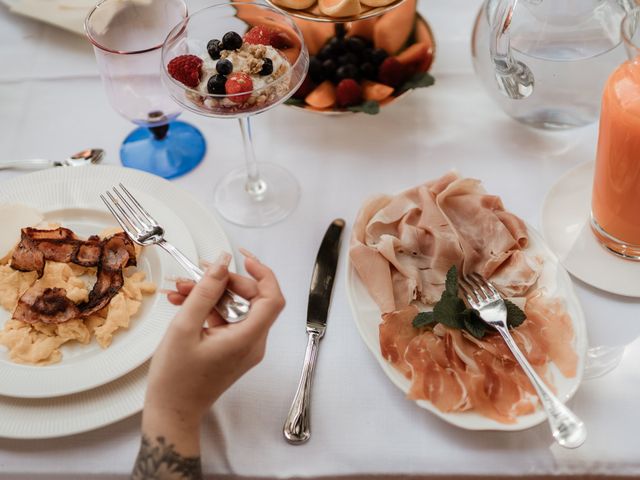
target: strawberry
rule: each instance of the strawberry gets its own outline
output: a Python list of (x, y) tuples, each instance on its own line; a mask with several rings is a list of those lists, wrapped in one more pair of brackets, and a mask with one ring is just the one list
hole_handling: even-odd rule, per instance
[(354, 79), (344, 79), (337, 85), (336, 92), (337, 104), (341, 107), (346, 107), (356, 105), (362, 103), (362, 88)]
[[(253, 84), (250, 76), (245, 73), (239, 72), (229, 75), (225, 84), (226, 95), (236, 95), (229, 98), (236, 103), (242, 103), (249, 99), (250, 93), (253, 89)], [(250, 92), (243, 95), (238, 95), (246, 92)]]
[(197, 87), (200, 81), (201, 69), (204, 60), (194, 55), (182, 55), (172, 59), (169, 63), (167, 67), (169, 74), (175, 79), (187, 86), (193, 88)]
[(396, 57), (387, 57), (382, 63), (379, 68), (378, 75), (378, 80), (382, 83), (396, 88), (402, 85), (408, 77), (407, 67), (400, 63)]
[(279, 30), (263, 25), (259, 25), (251, 28), (243, 37), (244, 42), (251, 44), (271, 45), (275, 48), (282, 49), (290, 47), (290, 43), (285, 33)]

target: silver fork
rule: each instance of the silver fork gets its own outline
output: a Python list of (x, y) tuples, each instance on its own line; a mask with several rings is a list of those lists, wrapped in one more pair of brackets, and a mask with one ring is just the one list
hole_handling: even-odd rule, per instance
[[(129, 237), (137, 244), (143, 246), (158, 245), (174, 257), (195, 281), (199, 281), (203, 277), (204, 272), (164, 238), (164, 229), (144, 208), (128, 190), (120, 183), (120, 191), (116, 186), (112, 189), (116, 196), (109, 191), (99, 195), (103, 202)], [(248, 314), (250, 305), (249, 301), (227, 289), (215, 307), (218, 313), (228, 322), (236, 322), (244, 319)]]
[(534, 370), (509, 333), (507, 322), (507, 311), (505, 303), (498, 291), (493, 285), (478, 274), (471, 274), (460, 279), (460, 284), (470, 306), (478, 311), (483, 321), (497, 330), (500, 334), (536, 390), (546, 414), (553, 436), (560, 446), (567, 448), (577, 448), (585, 441), (587, 433), (584, 423), (565, 405), (555, 396)]

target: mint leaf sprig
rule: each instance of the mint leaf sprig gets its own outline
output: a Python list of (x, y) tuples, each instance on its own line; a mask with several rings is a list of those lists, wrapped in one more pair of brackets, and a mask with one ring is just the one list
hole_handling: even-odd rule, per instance
[[(429, 312), (421, 312), (417, 314), (412, 323), (415, 328), (424, 328), (440, 323), (448, 327), (458, 329), (464, 329), (476, 338), (480, 339), (484, 337), (489, 327), (481, 318), (477, 310), (466, 307), (465, 303), (458, 295), (458, 280), (457, 269), (454, 264), (446, 273), (445, 288), (440, 299), (434, 306), (433, 311)], [(504, 300), (507, 310), (507, 323), (510, 328), (515, 328), (523, 323), (527, 315), (514, 303), (506, 299)]]

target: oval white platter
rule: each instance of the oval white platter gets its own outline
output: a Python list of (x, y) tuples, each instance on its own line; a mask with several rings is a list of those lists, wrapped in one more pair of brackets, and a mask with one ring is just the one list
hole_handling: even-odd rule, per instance
[[(563, 298), (568, 312), (571, 317), (575, 334), (573, 345), (578, 355), (578, 365), (576, 377), (567, 378), (562, 375), (554, 364), (550, 365), (559, 398), (565, 402), (571, 398), (578, 388), (582, 380), (588, 343), (584, 315), (569, 276), (537, 231), (527, 224), (529, 232), (529, 245), (525, 251), (542, 256), (544, 260), (544, 268), (537, 285), (546, 287), (549, 295)], [(347, 293), (356, 325), (363, 340), (385, 373), (394, 385), (406, 394), (410, 388), (411, 382), (399, 372), (381, 355), (379, 343), (379, 325), (381, 321), (381, 313), (377, 305), (370, 296), (354, 268), (348, 259), (347, 278)], [(504, 424), (472, 412), (445, 413), (436, 408), (431, 402), (420, 400), (415, 402), (418, 406), (427, 410), (449, 423), (461, 428), (471, 430), (491, 430), (516, 431), (530, 428), (546, 420), (546, 415), (540, 408), (534, 413), (518, 417), (514, 424)]]

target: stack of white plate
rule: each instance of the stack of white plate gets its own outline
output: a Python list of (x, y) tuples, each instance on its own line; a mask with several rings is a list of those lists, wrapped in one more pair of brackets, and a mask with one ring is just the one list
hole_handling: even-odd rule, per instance
[[(0, 346), (0, 429), (0, 437), (29, 439), (65, 436), (91, 430), (120, 420), (140, 411), (143, 404), (149, 360), (176, 310), (161, 293), (144, 298), (141, 310), (132, 319), (130, 329), (117, 331), (110, 347), (102, 349), (93, 341), (88, 345), (70, 343), (62, 346), (63, 360), (59, 363), (47, 366), (19, 365), (10, 361), (5, 348)], [(104, 228), (117, 225), (99, 198), (99, 194), (120, 183), (124, 184), (165, 228), (166, 238), (196, 262), (200, 259), (213, 260), (221, 250), (232, 251), (229, 242), (221, 226), (212, 214), (186, 193), (165, 180), (139, 171), (110, 166), (92, 166), (84, 168), (61, 168), (32, 173), (2, 184), (0, 191), (0, 205), (21, 204), (35, 208), (43, 214), (45, 221), (59, 223), (83, 236), (99, 233)], [(146, 272), (147, 278), (155, 282), (159, 289), (175, 287), (170, 277), (186, 276), (175, 261), (159, 248), (149, 247), (140, 255), (138, 268)], [(6, 310), (0, 309), (0, 330), (10, 315)]]

